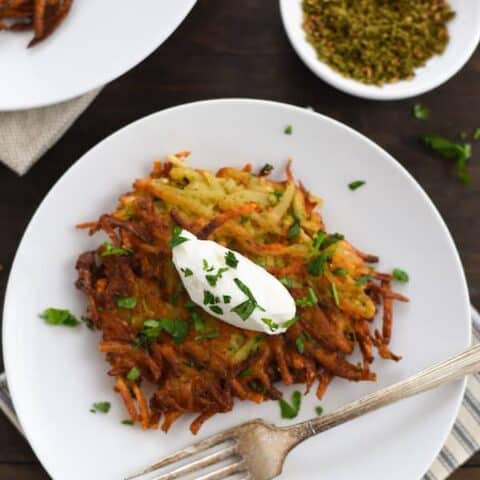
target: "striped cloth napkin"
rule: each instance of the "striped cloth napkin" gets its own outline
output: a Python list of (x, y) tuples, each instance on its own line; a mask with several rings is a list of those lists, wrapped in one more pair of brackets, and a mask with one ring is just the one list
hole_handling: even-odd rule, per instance
[[(454, 426), (444, 446), (428, 471), (421, 480), (444, 480), (455, 470), (465, 462), (480, 449), (480, 372), (468, 377), (467, 386), (464, 399)], [(6, 377), (4, 373), (0, 375), (0, 408), (22, 434), (22, 429), (14, 411), (7, 385)], [(480, 343), (480, 315), (472, 306), (472, 318), (473, 344)]]

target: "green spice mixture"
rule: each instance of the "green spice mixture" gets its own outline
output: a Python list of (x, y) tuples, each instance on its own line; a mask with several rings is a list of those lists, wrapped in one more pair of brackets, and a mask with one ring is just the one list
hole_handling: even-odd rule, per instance
[(445, 0), (303, 0), (304, 22), (303, 26), (307, 34), (307, 39), (315, 48), (320, 59), (342, 74), (364, 83), (380, 85), (414, 77), (414, 68), (424, 65), (431, 56), (443, 53), (449, 38), (446, 23), (456, 15)]

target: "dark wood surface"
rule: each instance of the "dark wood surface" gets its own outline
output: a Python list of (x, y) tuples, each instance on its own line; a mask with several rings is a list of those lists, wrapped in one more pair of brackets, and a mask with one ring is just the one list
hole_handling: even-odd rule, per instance
[[(438, 89), (418, 99), (383, 103), (357, 99), (336, 91), (315, 77), (299, 60), (288, 43), (282, 27), (276, 0), (245, 0), (238, 2), (219, 0), (200, 0), (190, 15), (170, 39), (142, 64), (108, 86), (61, 140), (22, 179), (0, 164), (0, 263), (4, 267), (0, 274), (0, 301), (2, 303), (9, 271), (16, 249), (26, 225), (45, 194), (67, 168), (96, 143), (121, 127), (147, 114), (175, 105), (197, 100), (224, 97), (246, 97), (270, 99), (313, 108), (345, 123), (365, 134), (387, 150), (410, 171), (431, 197), (446, 221), (458, 246), (468, 279), (472, 302), (480, 306), (480, 218), (478, 211), (480, 196), (480, 142), (475, 143), (471, 167), (473, 185), (467, 188), (454, 178), (451, 163), (427, 152), (419, 142), (419, 136), (430, 131), (453, 136), (464, 130), (468, 131), (480, 126), (480, 97), (479, 93), (480, 54), (476, 54), (456, 77)], [(0, 480), (41, 480), (49, 478), (25, 441), (1, 414), (0, 417)], [(480, 480), (480, 454), (451, 477), (455, 480)], [(432, 108), (432, 117), (427, 123), (412, 119), (411, 108), (417, 100)]]

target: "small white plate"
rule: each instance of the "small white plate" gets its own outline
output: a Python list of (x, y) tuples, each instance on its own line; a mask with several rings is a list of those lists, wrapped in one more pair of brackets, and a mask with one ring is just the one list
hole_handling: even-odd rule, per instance
[(45, 106), (68, 100), (106, 84), (128, 71), (159, 47), (175, 30), (194, 5), (196, 0), (143, 0), (139, 3), (122, 0), (75, 0), (67, 18), (51, 36), (34, 47), (26, 49), (32, 33), (0, 32), (0, 111), (19, 110)]
[(480, 40), (480, 2), (473, 0), (448, 0), (455, 12), (456, 16), (448, 25), (450, 40), (443, 54), (432, 57), (425, 66), (415, 70), (415, 78), (385, 85), (381, 87), (362, 83), (343, 76), (318, 59), (315, 49), (306, 39), (306, 34), (302, 27), (303, 17), (302, 0), (279, 0), (282, 20), (289, 39), (296, 52), (306, 65), (319, 77), (334, 87), (344, 92), (360, 97), (376, 100), (392, 100), (408, 98), (427, 92), (439, 86), (448, 80), (460, 70), (472, 55)]
[[(56, 184), (40, 206), (25, 233), (13, 265), (6, 294), (3, 323), (3, 343), (7, 373), (14, 403), (29, 442), (54, 480), (118, 480), (161, 457), (196, 440), (187, 429), (192, 417), (179, 419), (168, 434), (120, 425), (126, 414), (120, 398), (112, 391), (113, 381), (105, 373), (108, 367), (97, 348), (98, 337), (84, 327), (73, 329), (47, 326), (37, 315), (47, 306), (70, 308), (77, 316), (83, 314), (87, 299), (73, 287), (76, 276), (74, 265), (79, 253), (96, 247), (103, 239), (75, 229), (77, 223), (98, 218), (99, 214), (113, 210), (119, 195), (130, 190), (133, 179), (149, 174), (154, 160), (184, 149), (192, 151), (191, 165), (214, 170), (226, 165), (240, 166), (251, 161), (257, 168), (267, 163), (274, 165), (276, 175), (282, 176), (287, 158), (292, 157), (295, 176), (326, 201), (323, 213), (328, 230), (343, 232), (358, 248), (381, 256), (381, 269), (404, 268), (412, 276), (409, 284), (395, 286), (412, 300), (410, 304), (396, 304), (392, 350), (405, 358), (399, 363), (377, 359), (373, 366), (379, 377), (376, 383), (335, 380), (321, 404), (327, 411), (397, 381), (465, 348), (470, 342), (469, 306), (465, 279), (454, 244), (436, 209), (412, 177), (388, 154), (362, 135), (335, 121), (305, 109), (265, 101), (243, 100), (222, 100), (195, 103), (163, 111), (140, 120), (107, 138), (78, 161)], [(308, 441), (290, 453), (281, 479), (314, 480), (384, 479), (387, 471), (389, 480), (417, 480), (427, 470), (443, 443), (454, 421), (464, 389), (461, 381), (365, 416)], [(199, 439), (257, 416), (282, 425), (277, 401), (259, 405), (238, 401), (232, 413), (217, 415), (203, 426)], [(298, 421), (314, 416), (314, 407), (320, 404), (313, 392), (304, 400)], [(88, 413), (92, 402), (111, 400), (112, 408), (108, 415)], [(368, 183), (353, 193), (346, 184), (359, 178)], [(292, 135), (283, 134), (286, 125), (292, 125)]]

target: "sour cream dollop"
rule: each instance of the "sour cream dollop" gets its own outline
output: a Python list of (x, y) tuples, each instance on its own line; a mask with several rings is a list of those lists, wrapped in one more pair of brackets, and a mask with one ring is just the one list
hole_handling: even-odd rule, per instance
[(174, 264), (192, 301), (211, 315), (238, 328), (257, 331), (272, 335), (285, 332), (296, 313), (295, 301), (283, 284), (267, 271), (236, 251), (228, 249), (213, 241), (201, 240), (185, 229), (177, 232), (172, 250)]

